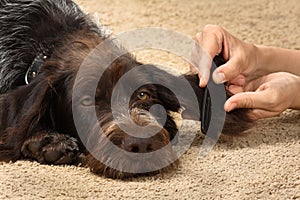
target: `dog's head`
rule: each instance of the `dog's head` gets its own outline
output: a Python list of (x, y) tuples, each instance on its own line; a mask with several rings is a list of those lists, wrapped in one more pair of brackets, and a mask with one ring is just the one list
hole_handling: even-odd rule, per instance
[[(90, 52), (91, 44), (86, 41), (73, 42), (66, 48), (56, 52), (41, 66), (39, 75), (27, 86), (28, 90), (35, 91), (36, 105), (35, 115), (39, 115), (35, 123), (35, 127), (30, 129), (38, 129), (39, 123), (47, 124), (47, 128), (78, 137), (82, 143), (81, 148), (87, 150), (88, 154), (87, 163), (93, 172), (115, 178), (123, 178), (141, 175), (153, 174), (167, 170), (177, 165), (177, 157), (171, 146), (176, 142), (177, 126), (171, 112), (179, 112), (181, 107), (176, 96), (165, 84), (174, 85), (176, 77), (152, 65), (143, 65), (135, 60), (132, 56), (116, 45), (98, 49), (94, 52)], [(42, 109), (38, 114), (38, 107)]]
[[(152, 65), (143, 65), (135, 60), (128, 54), (119, 57), (115, 60), (104, 70), (98, 68), (101, 61), (98, 56), (91, 62), (87, 65), (82, 65), (84, 71), (78, 72), (75, 82), (73, 93), (73, 112), (75, 121), (80, 124), (77, 129), (83, 143), (90, 153), (88, 161), (89, 166), (93, 172), (115, 178), (122, 178), (153, 174), (167, 170), (177, 165), (177, 160), (176, 155), (172, 148), (172, 144), (176, 141), (177, 126), (171, 114), (173, 112), (179, 112), (180, 106), (178, 100), (172, 91), (159, 83), (173, 82), (175, 77)], [(101, 70), (101, 77), (97, 76)]]

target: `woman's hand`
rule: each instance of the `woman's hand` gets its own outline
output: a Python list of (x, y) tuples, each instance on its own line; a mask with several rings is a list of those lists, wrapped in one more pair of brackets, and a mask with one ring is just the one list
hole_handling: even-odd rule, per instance
[(295, 50), (251, 44), (240, 40), (229, 33), (226, 30), (219, 26), (213, 25), (206, 25), (202, 32), (196, 35), (196, 48), (193, 49), (192, 56), (193, 63), (191, 67), (191, 71), (198, 73), (200, 80), (199, 87), (205, 87), (208, 82), (210, 75), (210, 71), (212, 60), (216, 55), (221, 54), (227, 63), (218, 67), (213, 73), (212, 77), (215, 83), (219, 84), (225, 82), (232, 83), (236, 85), (241, 85), (254, 79), (271, 73), (283, 71), (295, 74), (300, 76), (300, 50)]
[(232, 93), (235, 94), (227, 100), (224, 106), (225, 110), (228, 112), (236, 108), (252, 108), (250, 115), (253, 119), (257, 119), (271, 117), (278, 115), (284, 111), (289, 108), (294, 109), (300, 109), (300, 77), (289, 73), (282, 72), (278, 72), (264, 76), (249, 82), (243, 86), (231, 85), (228, 86), (228, 90)]
[(202, 32), (196, 35), (196, 41), (199, 46), (193, 49), (192, 55), (193, 65), (197, 66), (191, 66), (191, 71), (198, 73), (200, 80), (200, 87), (205, 87), (209, 79), (212, 60), (216, 55), (221, 54), (227, 62), (223, 65), (218, 67), (213, 73), (213, 79), (217, 84), (226, 82), (228, 81), (236, 84), (241, 85), (245, 83), (245, 77), (247, 80), (251, 80), (261, 75), (257, 71), (257, 63), (256, 46), (252, 44), (244, 42), (233, 36), (220, 26), (212, 25), (206, 25)]

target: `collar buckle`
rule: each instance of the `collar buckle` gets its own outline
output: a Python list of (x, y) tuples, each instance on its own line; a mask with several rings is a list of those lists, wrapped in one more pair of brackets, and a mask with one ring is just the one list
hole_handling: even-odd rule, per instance
[(44, 62), (48, 57), (46, 55), (40, 54), (37, 56), (36, 56), (31, 65), (28, 69), (25, 76), (25, 82), (27, 85), (38, 75), (39, 71), (39, 69)]

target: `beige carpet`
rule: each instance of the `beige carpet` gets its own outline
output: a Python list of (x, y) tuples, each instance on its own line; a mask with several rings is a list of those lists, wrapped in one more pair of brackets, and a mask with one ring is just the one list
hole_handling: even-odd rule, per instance
[[(0, 164), (0, 199), (144, 199), (300, 199), (300, 111), (289, 111), (278, 117), (259, 121), (256, 127), (250, 130), (248, 135), (242, 138), (236, 138), (222, 137), (211, 153), (206, 158), (199, 158), (198, 154), (203, 138), (200, 133), (188, 152), (182, 156), (180, 167), (168, 174), (128, 181), (113, 180), (92, 175), (87, 168), (71, 166), (45, 166), (34, 162), (22, 161)], [(221, 25), (240, 38), (250, 42), (296, 49), (300, 49), (300, 4), (298, 0), (288, 0), (284, 1), (264, 0), (241, 1), (231, 0), (215, 0), (211, 1), (197, 0), (186, 1), (176, 0), (163, 1), (157, 0), (130, 0), (111, 1), (95, 0), (81, 0), (80, 4), (89, 12), (98, 12), (103, 23), (109, 25), (117, 33), (141, 27), (162, 27), (178, 31), (191, 37), (205, 25), (209, 23)], [(178, 68), (181, 72), (187, 70), (186, 65), (183, 61), (167, 53), (149, 51), (137, 52), (137, 57), (143, 61), (159, 63)], [(186, 130), (198, 128), (197, 124), (185, 121)]]

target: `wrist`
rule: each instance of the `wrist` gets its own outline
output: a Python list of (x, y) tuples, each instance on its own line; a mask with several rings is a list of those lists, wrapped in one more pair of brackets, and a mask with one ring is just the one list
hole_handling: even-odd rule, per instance
[(293, 88), (294, 93), (290, 96), (294, 95), (293, 96), (290, 108), (293, 109), (300, 110), (300, 77), (295, 75), (293, 76), (294, 78), (294, 90)]
[(274, 52), (273, 48), (271, 47), (260, 45), (255, 45), (256, 51), (256, 65), (258, 73), (262, 76), (272, 73), (280, 71), (275, 67), (278, 66), (273, 64)]
[(293, 74), (300, 75), (300, 51), (288, 49), (279, 48), (260, 45), (254, 45), (256, 49), (256, 62), (257, 70), (260, 75), (264, 75), (276, 72), (288, 72)]

